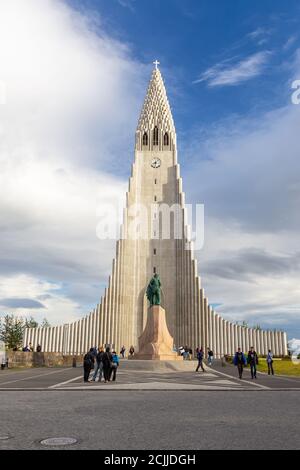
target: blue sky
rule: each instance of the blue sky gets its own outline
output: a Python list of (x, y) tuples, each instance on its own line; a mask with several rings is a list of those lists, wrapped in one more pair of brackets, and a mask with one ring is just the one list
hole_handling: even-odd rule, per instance
[[(283, 93), (283, 86), (290, 77), (288, 65), (299, 42), (300, 4), (296, 1), (283, 2), (279, 0), (271, 0), (246, 2), (242, 1), (190, 0), (183, 2), (179, 0), (99, 0), (69, 1), (69, 3), (81, 11), (95, 11), (101, 15), (101, 23), (110, 35), (120, 41), (130, 45), (132, 57), (143, 63), (150, 64), (157, 57), (161, 62), (161, 67), (168, 84), (168, 93), (174, 105), (173, 110), (177, 131), (184, 134), (199, 124), (212, 125), (215, 121), (236, 113), (261, 112), (286, 103), (290, 96), (288, 87)], [(262, 65), (263, 75), (259, 73), (250, 80), (241, 81), (235, 85), (224, 87), (220, 86), (208, 87), (207, 82), (193, 83), (209, 68), (226, 61), (233, 66), (257, 53), (268, 53)]]
[(133, 159), (134, 132), (152, 69), (152, 61), (157, 58), (163, 75), (177, 130), (180, 165), (187, 202), (205, 204), (205, 246), (197, 254), (202, 282), (210, 301), (227, 319), (287, 330), (289, 337), (300, 337), (300, 259), (299, 236), (300, 171), (299, 146), (300, 107), (291, 103), (291, 83), (300, 77), (300, 4), (295, 0), (283, 1), (125, 0), (43, 0), (12, 0), (0, 3), (0, 166), (0, 314), (10, 311), (20, 314), (32, 313), (39, 319), (46, 317), (53, 324), (70, 321), (80, 317), (94, 307), (107, 284), (116, 243), (99, 241), (96, 236), (97, 210), (104, 203), (124, 198)]

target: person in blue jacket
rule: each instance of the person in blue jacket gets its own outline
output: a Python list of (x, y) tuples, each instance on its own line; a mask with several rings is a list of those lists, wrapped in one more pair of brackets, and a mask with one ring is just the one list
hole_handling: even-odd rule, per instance
[(233, 361), (234, 365), (237, 366), (239, 375), (239, 378), (242, 379), (243, 369), (247, 364), (247, 362), (246, 358), (244, 354), (241, 350), (241, 348), (238, 348), (238, 350), (235, 354)]
[(114, 352), (113, 350), (112, 355), (112, 365), (111, 369), (112, 381), (115, 381), (116, 379), (117, 367), (118, 369), (119, 363), (119, 358), (115, 350)]

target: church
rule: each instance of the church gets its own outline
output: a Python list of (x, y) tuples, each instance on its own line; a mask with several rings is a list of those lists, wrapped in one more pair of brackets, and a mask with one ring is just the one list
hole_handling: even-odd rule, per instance
[[(137, 127), (136, 133), (134, 159), (127, 193), (120, 239), (116, 242), (116, 252), (107, 286), (99, 303), (87, 316), (72, 323), (52, 327), (25, 329), (24, 344), (32, 343), (35, 351), (37, 345), (41, 344), (43, 352), (57, 352), (67, 355), (75, 355), (85, 353), (90, 347), (108, 344), (113, 345), (118, 352), (124, 344), (127, 350), (132, 345), (138, 350), (138, 339), (143, 332), (146, 324), (148, 308), (146, 291), (149, 281), (155, 273), (159, 274), (162, 286), (162, 305), (165, 310), (167, 326), (177, 347), (186, 345), (194, 351), (197, 347), (210, 348), (214, 351), (215, 357), (234, 354), (239, 346), (246, 352), (253, 345), (258, 354), (266, 354), (269, 348), (276, 355), (287, 355), (287, 339), (285, 331), (267, 331), (242, 326), (221, 317), (210, 305), (202, 287), (192, 243), (190, 239), (183, 187), (177, 155), (176, 131), (162, 76), (156, 60), (151, 77)], [(170, 231), (167, 235), (161, 227), (162, 207), (172, 208)], [(145, 208), (144, 225), (136, 229), (144, 233), (131, 233), (137, 208)]]

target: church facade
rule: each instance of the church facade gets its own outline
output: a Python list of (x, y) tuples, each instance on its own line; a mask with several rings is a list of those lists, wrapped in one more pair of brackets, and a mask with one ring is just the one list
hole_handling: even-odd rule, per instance
[[(240, 347), (246, 352), (252, 345), (259, 354), (266, 354), (269, 348), (276, 355), (287, 355), (287, 338), (285, 332), (261, 330), (242, 326), (221, 317), (210, 305), (202, 287), (189, 234), (185, 200), (177, 157), (176, 131), (163, 80), (156, 63), (150, 81), (136, 131), (135, 153), (126, 200), (121, 236), (116, 245), (116, 254), (112, 264), (112, 272), (100, 302), (90, 314), (75, 322), (54, 327), (25, 329), (24, 344), (32, 343), (34, 349), (40, 343), (44, 352), (57, 352), (74, 355), (84, 353), (92, 346), (111, 344), (118, 350), (125, 344), (127, 351), (132, 344), (137, 349), (138, 339), (145, 327), (148, 307), (146, 292), (147, 285), (154, 273), (158, 273), (162, 284), (162, 305), (166, 312), (167, 325), (177, 347), (186, 345), (194, 350), (199, 346), (212, 348), (216, 356), (231, 355)], [(162, 222), (164, 212), (169, 217), (170, 225), (166, 230)]]

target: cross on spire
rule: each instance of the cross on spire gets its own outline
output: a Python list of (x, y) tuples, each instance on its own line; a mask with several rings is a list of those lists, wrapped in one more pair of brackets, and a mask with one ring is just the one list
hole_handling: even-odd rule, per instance
[(156, 59), (153, 63), (155, 66), (156, 71), (158, 69), (158, 65), (161, 63)]

